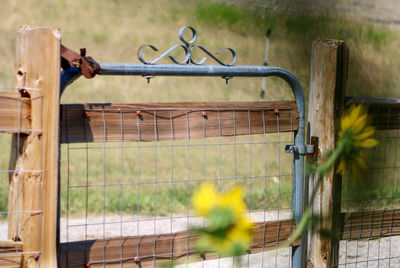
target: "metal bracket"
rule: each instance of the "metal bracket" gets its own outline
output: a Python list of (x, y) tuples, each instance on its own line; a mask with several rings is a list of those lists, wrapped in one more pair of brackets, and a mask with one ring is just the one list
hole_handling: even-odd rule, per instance
[(319, 157), (318, 141), (318, 137), (311, 137), (311, 144), (297, 146), (295, 145), (286, 145), (285, 148), (285, 152), (287, 153), (301, 155), (306, 155), (308, 161), (317, 161)]
[(300, 146), (292, 145), (286, 145), (285, 147), (285, 151), (286, 153), (302, 155), (313, 154), (314, 152), (314, 146), (312, 145), (298, 145)]

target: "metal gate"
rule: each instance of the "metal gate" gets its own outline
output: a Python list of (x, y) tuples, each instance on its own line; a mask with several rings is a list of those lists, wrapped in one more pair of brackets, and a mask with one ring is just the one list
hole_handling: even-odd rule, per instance
[[(259, 248), (263, 252), (269, 243), (277, 249), (280, 242), (292, 232), (292, 218), (298, 225), (303, 213), (304, 144), (305, 114), (303, 89), (296, 77), (284, 68), (267, 66), (234, 66), (236, 54), (232, 48), (221, 49), (232, 54), (232, 62), (226, 63), (200, 45), (195, 45), (197, 34), (194, 28), (187, 26), (180, 29), (179, 37), (183, 44), (175, 45), (152, 61), (145, 60), (143, 55), (146, 49), (157, 50), (153, 45), (145, 45), (139, 48), (138, 57), (143, 64), (115, 63), (101, 63), (92, 65), (96, 75), (123, 75), (142, 76), (149, 80), (156, 76), (209, 76), (222, 77), (226, 82), (235, 77), (260, 77), (275, 76), (287, 81), (293, 92), (296, 102), (208, 103), (127, 104), (64, 105), (62, 109), (61, 150), (61, 209), (62, 217), (60, 222), (61, 242), (59, 253), (61, 266), (128, 265), (145, 265), (144, 260), (155, 267), (160, 259), (188, 258), (193, 252), (191, 236), (185, 232), (191, 224), (204, 225), (204, 221), (193, 215), (189, 207), (190, 195), (199, 182), (212, 181), (222, 189), (238, 182), (249, 185), (249, 194), (247, 200), (250, 208), (249, 217), (258, 218), (252, 250)], [(278, 221), (272, 230), (265, 212), (270, 182), (276, 180)], [(301, 242), (292, 248), (292, 260), (284, 264), (275, 263), (276, 267), (280, 265), (298, 267), (304, 262), (305, 245)], [(81, 74), (81, 70), (72, 67), (63, 72), (61, 80), (61, 92)], [(291, 184), (290, 205), (279, 203), (281, 183)], [(206, 58), (196, 61), (192, 56), (195, 50), (203, 52), (221, 65), (204, 65)], [(183, 49), (185, 57), (181, 62), (169, 54), (177, 49)], [(176, 64), (156, 64), (167, 56)], [(268, 157), (277, 159), (275, 170), (267, 161)], [(188, 42), (184, 37), (184, 31), (190, 31), (193, 37)], [(84, 207), (74, 201), (77, 196), (83, 196)], [(259, 174), (253, 170), (256, 165), (263, 166), (264, 171)], [(109, 170), (109, 164), (118, 165), (118, 173)], [(284, 149), (289, 142), (292, 155), (285, 154)], [(110, 213), (109, 206), (117, 207), (117, 215)], [(267, 266), (262, 256), (256, 265)], [(262, 197), (259, 201), (253, 193), (256, 189)], [(224, 266), (224, 260), (217, 256), (219, 266)], [(269, 151), (276, 152), (279, 156), (269, 156)], [(79, 219), (73, 218), (75, 214), (85, 215)], [(111, 229), (120, 229), (116, 236)], [(203, 266), (209, 259), (203, 256)], [(289, 165), (288, 172), (281, 167)], [(294, 160), (288, 165), (288, 157)], [(256, 216), (258, 210), (264, 213)], [(279, 217), (286, 213), (285, 219)], [(182, 204), (181, 210), (175, 210)], [(255, 250), (248, 253), (260, 252)]]

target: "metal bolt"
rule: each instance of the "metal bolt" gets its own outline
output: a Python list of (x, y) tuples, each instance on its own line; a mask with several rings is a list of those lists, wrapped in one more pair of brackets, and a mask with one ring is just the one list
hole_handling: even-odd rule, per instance
[(141, 115), (142, 117), (142, 111), (141, 110), (137, 110), (136, 113), (136, 115), (140, 117)]
[(225, 79), (227, 85), (229, 82), (229, 80), (233, 79), (234, 78), (230, 76), (226, 76), (222, 78)]
[(143, 77), (147, 79), (148, 84), (149, 84), (151, 79), (154, 78), (154, 75), (144, 75)]
[(279, 116), (280, 112), (278, 108), (277, 108), (274, 110), (274, 114), (278, 116)]
[(206, 111), (202, 111), (202, 115), (201, 113), (202, 117), (204, 117), (206, 120), (208, 117), (208, 115)]
[(41, 137), (43, 134), (42, 130), (37, 130), (36, 132), (38, 137)]
[(86, 267), (90, 268), (89, 267), (92, 265), (90, 263), (86, 263)]
[(140, 258), (141, 257), (136, 256), (134, 259), (135, 262), (137, 263), (141, 261)]
[(90, 114), (89, 111), (83, 111), (83, 117), (88, 118), (90, 118)]

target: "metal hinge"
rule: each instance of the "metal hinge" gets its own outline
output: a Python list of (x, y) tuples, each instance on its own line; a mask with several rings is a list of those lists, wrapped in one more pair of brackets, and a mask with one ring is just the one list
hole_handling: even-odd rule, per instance
[(61, 44), (61, 66), (64, 71), (74, 66), (77, 67), (85, 78), (93, 78), (100, 69), (100, 65), (91, 57), (86, 56), (86, 49), (84, 48), (81, 49), (79, 54)]

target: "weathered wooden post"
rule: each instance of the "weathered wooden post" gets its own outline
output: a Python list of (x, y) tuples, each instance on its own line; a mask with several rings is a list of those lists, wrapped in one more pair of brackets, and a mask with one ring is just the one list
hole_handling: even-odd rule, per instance
[(31, 112), (30, 116), (32, 130), (27, 134), (13, 134), (10, 164), (10, 170), (17, 170), (10, 176), (8, 232), (8, 238), (17, 241), (23, 241), (23, 267), (37, 267), (39, 261), (41, 267), (57, 267), (57, 213), (58, 191), (59, 127), (60, 49), (61, 34), (58, 29), (39, 27), (24, 26), (18, 31), (16, 43), (16, 88), (21, 88), (24, 95), (30, 97), (31, 103)]
[[(310, 89), (309, 98), (308, 121), (308, 142), (310, 142), (310, 137), (318, 137), (319, 148), (322, 155), (335, 147), (336, 120), (342, 111), (347, 77), (348, 54), (348, 50), (344, 41), (319, 39), (314, 41), (312, 45)], [(330, 230), (337, 233), (340, 208), (340, 201), (341, 179), (332, 170), (323, 180), (318, 190), (313, 203), (313, 214), (320, 216), (319, 227), (326, 230)], [(317, 229), (309, 233), (308, 246), (308, 267), (327, 267), (336, 264), (338, 253), (338, 241), (333, 241), (326, 237), (320, 236)], [(308, 185), (310, 195), (317, 178), (310, 175)]]

